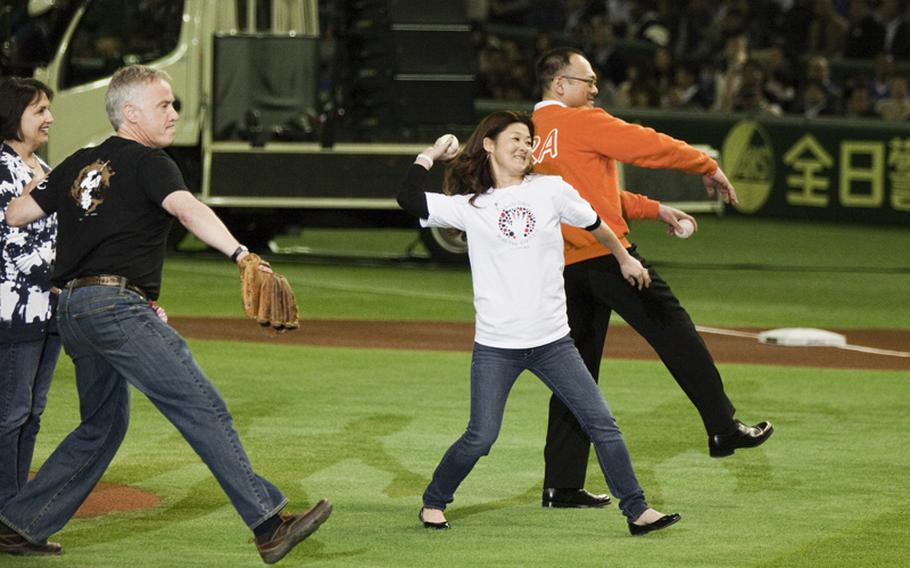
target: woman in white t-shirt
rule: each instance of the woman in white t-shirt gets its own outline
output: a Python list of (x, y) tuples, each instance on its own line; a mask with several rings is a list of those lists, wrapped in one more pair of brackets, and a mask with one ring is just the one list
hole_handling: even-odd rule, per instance
[[(471, 412), (466, 432), (446, 451), (425, 492), (419, 518), (427, 528), (449, 529), (443, 511), (480, 457), (487, 455), (499, 432), (509, 391), (522, 371), (531, 370), (571, 409), (592, 441), (610, 491), (617, 499), (633, 536), (667, 527), (680, 519), (678, 514), (665, 515), (648, 507), (635, 476), (623, 437), (595, 382), (591, 378), (569, 335), (562, 275), (564, 263), (561, 223), (586, 228), (615, 254), (627, 283), (640, 289), (650, 284), (649, 271), (628, 253), (612, 231), (570, 185), (557, 176), (530, 175), (534, 127), (529, 115), (501, 110), (483, 119), (460, 153), (451, 135), (443, 136), (419, 155), (404, 180), (397, 200), (402, 208), (420, 218), (422, 225), (458, 229), (466, 232), (472, 273), (476, 319), (475, 341), (471, 369)], [(424, 192), (425, 180), (434, 161), (454, 158), (443, 183), (447, 195)]]

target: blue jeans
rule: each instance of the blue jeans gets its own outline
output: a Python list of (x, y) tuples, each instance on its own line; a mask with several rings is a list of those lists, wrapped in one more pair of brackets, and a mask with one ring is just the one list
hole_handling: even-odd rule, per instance
[(25, 342), (0, 344), (0, 506), (16, 495), (27, 482), (41, 417), (46, 405), (47, 398), (60, 349), (60, 336), (48, 333), (43, 339)]
[(172, 328), (160, 320), (142, 297), (133, 292), (112, 287), (89, 286), (61, 292), (58, 306), (58, 325), (64, 347), (74, 363), (80, 404), (81, 423), (58, 447), (26, 486), (0, 509), (0, 520), (34, 544), (40, 544), (66, 524), (102, 476), (118, 449), (127, 430), (129, 414), (129, 383), (142, 392), (179, 431), (209, 468), (246, 524), (253, 529), (286, 505), (286, 499), (278, 489), (255, 473), (233, 427), (231, 416), (219, 394), (194, 360), (183, 338)]
[(571, 339), (567, 336), (550, 344), (526, 349), (501, 349), (475, 344), (471, 368), (471, 400), (470, 419), (466, 431), (448, 450), (437, 467), (423, 497), (424, 507), (443, 509), (453, 501), (455, 491), (481, 457), (488, 454), (499, 433), (508, 394), (521, 372), (529, 369), (557, 396), (567, 405), (592, 441), (610, 492), (618, 499), (620, 509), (631, 522), (648, 508), (643, 492), (636, 479), (622, 435), (599, 389), (590, 376)]

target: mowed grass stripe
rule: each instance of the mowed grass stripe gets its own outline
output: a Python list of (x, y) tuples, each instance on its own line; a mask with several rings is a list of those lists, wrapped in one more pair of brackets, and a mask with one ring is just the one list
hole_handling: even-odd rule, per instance
[[(910, 289), (910, 273), (888, 272), (805, 272), (800, 267), (829, 268), (833, 270), (891, 268), (910, 265), (910, 232), (902, 227), (865, 227), (857, 225), (808, 222), (789, 222), (744, 218), (699, 216), (699, 232), (687, 241), (665, 236), (661, 222), (633, 222), (632, 239), (644, 256), (654, 263), (698, 324), (726, 327), (910, 328), (910, 310), (894, 309), (906, 303), (906, 290)], [(394, 319), (439, 321), (473, 321), (471, 277), (467, 269), (442, 269), (430, 266), (331, 266), (300, 264), (277, 257), (272, 264), (289, 278), (297, 293), (303, 317), (318, 319)], [(201, 316), (240, 316), (238, 270), (223, 258), (176, 256), (166, 261), (161, 302), (173, 314)], [(402, 248), (414, 238), (408, 232), (307, 230), (297, 240), (357, 248), (362, 240), (387, 240), (388, 252)], [(743, 270), (740, 266), (759, 264), (775, 268), (767, 271)], [(728, 268), (699, 269), (706, 264)]]
[[(548, 391), (529, 374), (520, 379), (509, 401), (500, 440), (458, 492), (450, 516), (455, 528), (445, 534), (429, 534), (415, 519), (421, 493), (444, 450), (462, 432), (467, 419), (469, 354), (280, 346), (192, 340), (193, 351), (225, 397), (257, 471), (284, 488), (297, 508), (328, 496), (337, 508), (329, 522), (285, 561), (288, 566), (479, 566), (625, 565), (652, 566), (818, 566), (842, 557), (840, 565), (891, 566), (910, 538), (910, 526), (890, 524), (908, 505), (906, 473), (910, 459), (896, 434), (908, 428), (906, 373), (802, 369), (748, 365), (722, 366), (728, 391), (744, 420), (772, 419), (778, 430), (766, 446), (721, 460), (708, 459), (705, 438), (697, 414), (658, 362), (605, 361), (602, 388), (626, 435), (637, 473), (653, 505), (684, 514), (683, 522), (666, 533), (631, 539), (615, 506), (603, 511), (547, 511), (538, 506)], [(105, 479), (154, 491), (165, 499), (160, 509), (74, 521), (57, 536), (69, 553), (54, 561), (61, 566), (122, 566), (142, 560), (144, 566), (261, 566), (241, 522), (196, 456), (149, 403), (137, 393), (129, 435)], [(38, 463), (78, 421), (71, 363), (63, 361), (54, 384), (38, 447)], [(587, 484), (594, 491), (606, 489), (592, 459)], [(838, 556), (834, 550), (862, 545), (861, 551)]]

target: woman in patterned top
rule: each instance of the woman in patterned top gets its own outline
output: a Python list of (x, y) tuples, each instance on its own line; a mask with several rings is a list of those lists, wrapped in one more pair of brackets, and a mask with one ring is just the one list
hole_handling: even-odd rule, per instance
[[(587, 229), (616, 255), (627, 284), (640, 290), (650, 284), (649, 272), (625, 250), (617, 237), (570, 185), (557, 176), (531, 175), (530, 168), (534, 127), (529, 115), (501, 110), (485, 117), (459, 153), (454, 137), (448, 134), (418, 155), (399, 191), (398, 202), (405, 210), (421, 219), (421, 225), (465, 230), (471, 267), (476, 317), (475, 341), (471, 369), (471, 410), (467, 430), (445, 453), (424, 493), (420, 519), (427, 528), (448, 529), (444, 509), (481, 456), (487, 455), (499, 432), (509, 392), (522, 371), (530, 370), (571, 409), (593, 442), (608, 488), (617, 499), (633, 536), (667, 527), (679, 520), (679, 514), (665, 515), (649, 507), (635, 476), (624, 439), (602, 395), (586, 369), (569, 335), (562, 271), (564, 262), (561, 223)], [(434, 161), (454, 158), (443, 183), (447, 195), (424, 192), (425, 181)]]
[(53, 216), (20, 228), (10, 227), (6, 222), (6, 209), (11, 200), (32, 189), (49, 172), (49, 167), (36, 155), (36, 150), (47, 142), (49, 129), (53, 121), (49, 106), (54, 93), (38, 80), (9, 77), (0, 79), (0, 224), (2, 251), (0, 258), (0, 506), (15, 495), (26, 482), (42, 414), (60, 349), (60, 341), (54, 324), (55, 296), (51, 294), (50, 273), (55, 254), (57, 223)]

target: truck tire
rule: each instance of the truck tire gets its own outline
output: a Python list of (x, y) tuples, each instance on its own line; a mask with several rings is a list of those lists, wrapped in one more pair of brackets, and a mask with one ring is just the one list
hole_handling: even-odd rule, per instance
[(440, 263), (453, 264), (467, 264), (468, 260), (467, 251), (467, 242), (464, 233), (458, 230), (429, 227), (421, 230), (420, 235), (421, 240), (429, 252), (432, 259)]

